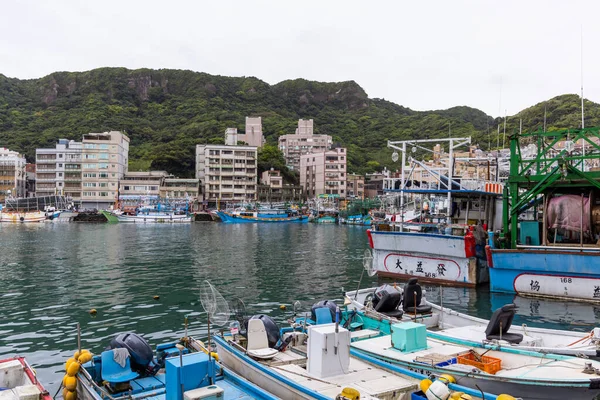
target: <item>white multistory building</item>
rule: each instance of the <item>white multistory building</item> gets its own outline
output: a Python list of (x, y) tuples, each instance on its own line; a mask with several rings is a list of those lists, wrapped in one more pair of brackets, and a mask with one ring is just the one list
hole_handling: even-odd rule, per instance
[(83, 146), (81, 142), (65, 139), (59, 139), (55, 148), (41, 149), (36, 149), (36, 196), (63, 195), (71, 197), (73, 201), (79, 203), (81, 199), (81, 184), (82, 180), (81, 171), (82, 150)]
[(334, 197), (347, 198), (346, 184), (347, 180), (346, 171), (346, 166), (347, 160), (345, 148), (336, 148), (325, 152), (302, 155), (300, 158), (300, 167), (299, 171), (300, 177), (300, 183), (306, 195), (309, 199), (323, 195), (327, 195)]

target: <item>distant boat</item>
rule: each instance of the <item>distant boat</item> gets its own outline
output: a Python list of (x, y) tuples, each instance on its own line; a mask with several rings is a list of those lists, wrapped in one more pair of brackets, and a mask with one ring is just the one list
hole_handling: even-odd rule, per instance
[(227, 212), (223, 211), (217, 211), (217, 214), (223, 223), (279, 223), (290, 222), (303, 223), (308, 221), (308, 217), (294, 210), (272, 209), (258, 209), (260, 210), (248, 211), (244, 210), (240, 211)]
[(344, 219), (344, 223), (350, 225), (371, 226), (372, 222), (372, 219), (370, 215), (362, 215), (358, 214), (360, 215), (351, 215)]
[(0, 399), (29, 399), (52, 400), (52, 398), (46, 389), (42, 385), (37, 378), (34, 370), (27, 362), (25, 358), (19, 356), (11, 358), (0, 360)]
[(0, 206), (0, 222), (11, 222), (15, 223), (24, 222), (42, 222), (48, 219), (52, 220), (60, 215), (60, 210), (70, 208), (72, 205), (65, 196), (47, 196), (24, 198), (9, 198), (5, 200), (5, 204)]

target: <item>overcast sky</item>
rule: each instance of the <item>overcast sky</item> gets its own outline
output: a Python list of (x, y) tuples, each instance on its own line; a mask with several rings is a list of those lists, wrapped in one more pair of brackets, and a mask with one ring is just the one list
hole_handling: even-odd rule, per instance
[(585, 97), (600, 103), (600, 1), (483, 1), (332, 1), (328, 0), (312, 1), (227, 1), (223, 0), (157, 1), (104, 0), (100, 1), (15, 1), (4, 1), (0, 13), (0, 73), (10, 77), (37, 78), (55, 71), (82, 71), (105, 66), (135, 68), (178, 68), (230, 76), (255, 76), (271, 84), (298, 77), (321, 81), (355, 80), (371, 97), (384, 98), (416, 110), (442, 109), (460, 105), (476, 107), (494, 116), (514, 114), (524, 108), (560, 94), (581, 92), (581, 32), (583, 27), (583, 73)]

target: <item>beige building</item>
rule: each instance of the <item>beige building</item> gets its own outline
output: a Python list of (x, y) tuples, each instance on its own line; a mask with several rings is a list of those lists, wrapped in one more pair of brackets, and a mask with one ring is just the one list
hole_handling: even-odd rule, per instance
[(346, 185), (346, 165), (347, 161), (345, 148), (336, 148), (331, 150), (319, 153), (308, 154), (300, 156), (300, 184), (309, 199), (323, 194), (336, 195), (342, 198), (346, 198), (347, 194)]
[(137, 171), (133, 172), (127, 172), (120, 181), (119, 196), (119, 200), (138, 200), (145, 197), (151, 197), (155, 198), (159, 197), (159, 190), (163, 180), (169, 174), (165, 171)]
[(200, 184), (203, 188), (204, 200), (210, 202), (246, 202), (255, 200), (257, 192), (257, 147), (253, 146), (202, 145), (196, 145), (196, 178), (200, 180)]
[(4, 148), (0, 148), (0, 201), (4, 201), (8, 197), (26, 197), (26, 160), (24, 156), (17, 152)]
[(244, 142), (247, 146), (261, 147), (265, 142), (262, 130), (262, 126), (261, 117), (246, 117), (245, 133), (243, 134), (238, 133), (237, 128), (227, 128), (225, 132), (225, 145), (235, 146), (239, 142)]
[(332, 144), (332, 138), (328, 135), (314, 135), (313, 119), (305, 120), (300, 119), (298, 122), (298, 127), (295, 134), (283, 135), (279, 137), (279, 149), (283, 152), (286, 164), (290, 169), (297, 170), (300, 166), (300, 159), (302, 155), (323, 152), (329, 149)]
[(199, 179), (189, 178), (178, 178), (171, 176), (164, 178), (159, 189), (159, 194), (161, 198), (176, 199), (197, 200), (200, 194)]
[(348, 174), (346, 182), (347, 190), (347, 198), (351, 198), (364, 199), (364, 188), (365, 180), (363, 176), (354, 174)]
[(263, 185), (267, 185), (274, 189), (281, 189), (283, 185), (283, 179), (279, 170), (275, 170), (271, 168), (271, 170), (265, 171), (262, 174), (260, 183)]
[(36, 196), (62, 195), (70, 197), (76, 203), (81, 202), (82, 184), (82, 152), (83, 146), (82, 142), (65, 139), (59, 139), (54, 149), (36, 149)]
[(129, 138), (123, 133), (115, 131), (100, 133), (91, 133), (83, 135), (82, 166), (82, 191), (81, 204), (82, 208), (108, 209), (117, 202), (120, 181), (128, 171)]

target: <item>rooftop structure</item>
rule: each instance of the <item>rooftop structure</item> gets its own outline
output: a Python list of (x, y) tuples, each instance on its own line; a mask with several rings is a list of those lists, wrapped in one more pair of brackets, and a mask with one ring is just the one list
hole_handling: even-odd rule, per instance
[(297, 170), (300, 166), (300, 159), (301, 155), (324, 152), (332, 146), (332, 138), (328, 135), (313, 135), (313, 120), (304, 120), (300, 119), (298, 122), (298, 127), (295, 134), (290, 134), (279, 136), (279, 149), (283, 152), (286, 164), (290, 169)]

